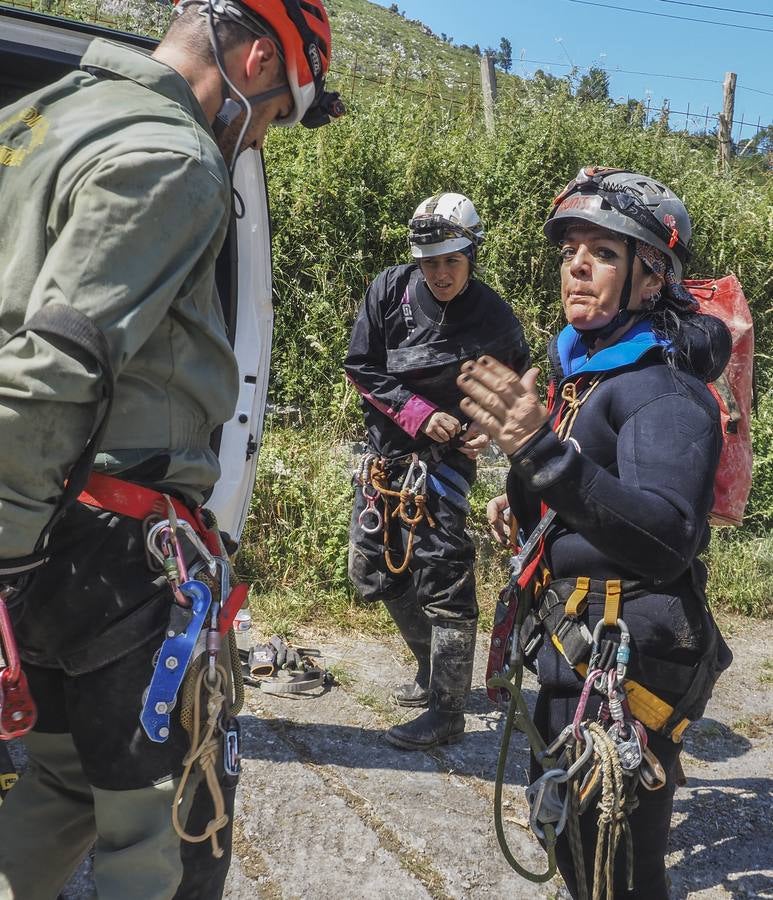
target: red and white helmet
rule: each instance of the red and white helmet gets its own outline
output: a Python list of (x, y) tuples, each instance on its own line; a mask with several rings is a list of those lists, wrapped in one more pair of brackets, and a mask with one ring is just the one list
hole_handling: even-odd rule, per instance
[[(275, 36), (281, 46), (289, 84), (293, 95), (294, 107), (289, 116), (275, 122), (280, 125), (293, 125), (303, 121), (311, 113), (313, 117), (319, 112), (329, 112), (318, 108), (324, 96), (324, 80), (330, 65), (331, 47), (331, 31), (327, 12), (321, 0), (241, 0), (242, 4), (255, 14), (266, 25), (270, 35)], [(308, 127), (314, 127), (315, 122), (307, 121)]]
[[(192, 0), (209, 8), (215, 18), (225, 18), (238, 23), (256, 35), (272, 37), (281, 52), (295, 106), (288, 116), (276, 120), (275, 124), (291, 126), (300, 122), (309, 128), (318, 127), (343, 114), (345, 110), (337, 93), (326, 92), (324, 82), (330, 64), (331, 50), (331, 31), (328, 16), (322, 0)], [(186, 5), (186, 0), (181, 0), (180, 5)]]

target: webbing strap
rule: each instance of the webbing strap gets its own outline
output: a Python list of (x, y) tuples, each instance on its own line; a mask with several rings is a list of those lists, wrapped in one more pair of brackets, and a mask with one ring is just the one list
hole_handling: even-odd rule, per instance
[(576, 580), (576, 587), (566, 602), (565, 607), (565, 613), (567, 617), (574, 618), (578, 618), (587, 604), (587, 597), (590, 586), (590, 578), (586, 576), (578, 576)]
[(621, 618), (621, 595), (622, 589), (620, 580), (609, 580), (605, 582), (606, 590), (604, 611), (604, 624), (608, 627), (615, 627), (619, 618)]

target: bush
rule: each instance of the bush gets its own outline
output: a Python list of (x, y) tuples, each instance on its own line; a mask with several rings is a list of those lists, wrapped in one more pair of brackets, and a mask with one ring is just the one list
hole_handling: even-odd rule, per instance
[(709, 570), (708, 594), (712, 605), (723, 610), (757, 617), (770, 616), (773, 612), (773, 537), (769, 535), (755, 535), (729, 529), (721, 529), (713, 531), (712, 540), (706, 560)]

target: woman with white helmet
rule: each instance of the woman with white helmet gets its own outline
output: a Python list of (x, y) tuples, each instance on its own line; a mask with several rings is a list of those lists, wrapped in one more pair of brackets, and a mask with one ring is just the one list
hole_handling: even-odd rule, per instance
[(461, 363), (486, 353), (520, 374), (528, 367), (529, 354), (521, 326), (507, 303), (475, 276), (475, 266), (484, 231), (472, 201), (458, 193), (442, 193), (422, 201), (411, 218), (409, 238), (413, 263), (386, 268), (372, 283), (356, 319), (345, 364), (346, 375), (361, 395), (369, 446), (359, 471), (350, 534), (349, 577), (365, 602), (383, 601), (419, 664), (415, 682), (396, 689), (392, 698), (402, 707), (430, 707), (415, 720), (388, 730), (387, 739), (404, 749), (424, 749), (462, 738), (464, 730), (464, 707), (470, 689), (478, 612), (474, 576), (474, 545), (465, 527), (469, 507), (467, 496), (475, 477), (475, 458), (489, 438), (469, 428), (470, 419), (458, 407), (462, 395), (455, 382)]
[[(536, 369), (521, 378), (488, 357), (464, 365), (459, 387), (467, 394), (460, 407), (494, 438), (512, 460), (506, 495), (489, 504), (490, 521), (504, 540), (504, 511), (509, 505), (527, 535), (543, 517), (556, 513), (533, 557), (524, 561), (523, 590), (537, 593), (518, 640), (526, 662), (536, 669), (541, 686), (533, 718), (547, 745), (563, 735), (555, 749), (573, 759), (595, 740), (594, 755), (578, 775), (580, 853), (573, 854), (568, 827), (556, 842), (558, 866), (574, 897), (586, 895), (582, 881), (606, 877), (597, 864), (610, 850), (598, 833), (605, 814), (627, 817), (633, 849), (633, 890), (628, 879), (625, 838), (618, 845), (607, 896), (657, 899), (669, 896), (664, 862), (683, 728), (702, 714), (716, 677), (731, 659), (705, 603), (706, 569), (697, 556), (708, 547), (714, 476), (722, 443), (718, 407), (706, 385), (722, 372), (730, 353), (730, 335), (720, 320), (702, 314), (681, 280), (692, 228), (686, 208), (668, 187), (643, 174), (613, 169), (586, 169), (558, 196), (543, 231), (560, 250), (561, 299), (568, 324), (548, 347), (551, 366), (547, 410), (536, 396)], [(594, 761), (608, 747), (622, 769), (620, 807), (596, 807)], [(543, 786), (545, 757), (533, 760), (532, 777)]]

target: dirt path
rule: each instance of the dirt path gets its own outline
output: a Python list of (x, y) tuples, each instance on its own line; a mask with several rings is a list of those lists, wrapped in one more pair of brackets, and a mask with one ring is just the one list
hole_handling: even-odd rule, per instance
[[(483, 688), (486, 646), (479, 646), (467, 734), (463, 743), (430, 753), (404, 753), (386, 744), (382, 731), (401, 714), (386, 701), (390, 685), (412, 673), (396, 639), (383, 642), (309, 633), (302, 640), (320, 646), (343, 684), (318, 697), (276, 698), (250, 687), (243, 716), (243, 773), (238, 797), (234, 860), (226, 894), (227, 898), (316, 898), (523, 898), (568, 896), (558, 879), (536, 887), (512, 873), (497, 846), (492, 817), (493, 782), (503, 714), (490, 707)], [(725, 626), (737, 661), (720, 683), (704, 720), (690, 728), (683, 757), (689, 785), (677, 792), (669, 861), (673, 898), (773, 897), (773, 764), (773, 623), (733, 621)], [(544, 855), (526, 827), (527, 809), (522, 788), (529, 753), (519, 738), (509, 760), (506, 815), (513, 851), (532, 868), (544, 868)], [(533, 699), (535, 683), (524, 683)]]

